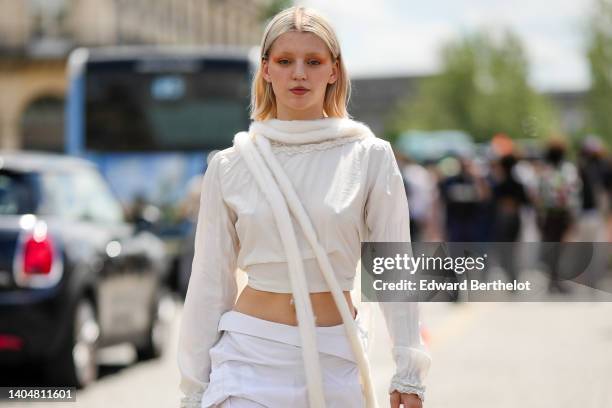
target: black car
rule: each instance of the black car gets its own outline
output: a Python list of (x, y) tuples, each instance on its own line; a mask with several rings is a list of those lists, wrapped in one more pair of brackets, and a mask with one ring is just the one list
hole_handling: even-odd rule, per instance
[(168, 266), (163, 242), (141, 225), (126, 223), (123, 209), (94, 165), (82, 159), (44, 153), (0, 152), (0, 371), (8, 372), (7, 367), (29, 365), (41, 368), (49, 384), (81, 387), (97, 378), (96, 349), (128, 341), (135, 346), (139, 359), (158, 357), (162, 352), (169, 328), (168, 310), (172, 308), (173, 300), (162, 283), (167, 280)]

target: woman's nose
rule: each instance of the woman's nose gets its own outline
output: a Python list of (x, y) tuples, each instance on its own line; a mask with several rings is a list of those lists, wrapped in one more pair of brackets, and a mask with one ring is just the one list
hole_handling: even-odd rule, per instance
[(300, 61), (296, 61), (295, 66), (294, 72), (293, 73), (294, 79), (304, 79), (305, 77), (304, 62)]

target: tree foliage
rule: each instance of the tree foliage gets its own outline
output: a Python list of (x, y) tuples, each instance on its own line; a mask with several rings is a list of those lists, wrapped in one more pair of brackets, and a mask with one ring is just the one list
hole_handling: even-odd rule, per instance
[(596, 133), (612, 146), (612, 0), (598, 0), (589, 25), (589, 36), (588, 57), (590, 65), (591, 79), (591, 86), (587, 100), (589, 116), (589, 130)]
[(420, 82), (416, 96), (408, 97), (400, 103), (389, 119), (387, 128), (390, 138), (408, 129), (432, 130), (449, 129), (458, 129), (468, 132), (478, 141), (484, 141), (499, 133), (504, 133), (515, 138), (530, 138), (546, 136), (557, 127), (557, 119), (549, 101), (534, 91), (528, 83), (528, 63), (521, 42), (517, 36), (508, 31), (496, 35), (484, 31), (467, 35), (457, 41), (448, 43), (441, 51), (442, 70), (439, 75), (426, 78)]

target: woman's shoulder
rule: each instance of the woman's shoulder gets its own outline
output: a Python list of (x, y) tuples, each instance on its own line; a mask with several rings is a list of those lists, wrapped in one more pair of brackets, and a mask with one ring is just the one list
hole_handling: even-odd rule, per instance
[(209, 163), (209, 167), (213, 166), (218, 168), (218, 172), (223, 176), (229, 173), (239, 159), (239, 154), (237, 149), (233, 146), (217, 151), (212, 158)]
[(224, 149), (220, 150), (216, 153), (214, 158), (218, 160), (221, 163), (230, 163), (238, 158), (239, 156), (238, 152), (235, 146), (231, 146)]
[(219, 172), (224, 176), (233, 173), (244, 173), (246, 166), (237, 164), (243, 161), (242, 156), (240, 153), (240, 149), (238, 146), (240, 138), (249, 134), (245, 131), (242, 131), (235, 134), (233, 140), (232, 145), (217, 152), (212, 160), (215, 160), (216, 164), (219, 168)]
[(390, 142), (384, 139), (378, 137), (373, 134), (372, 133), (371, 137), (367, 137), (360, 140), (359, 143), (360, 148), (362, 151), (363, 157), (367, 159), (368, 162), (381, 162), (393, 156), (394, 158), (393, 150)]
[(351, 127), (353, 127), (357, 130), (357, 134), (361, 136), (359, 140), (359, 144), (365, 151), (370, 152), (382, 152), (387, 151), (391, 149), (390, 143), (386, 140), (377, 136), (366, 123), (351, 119), (347, 121)]
[(390, 144), (387, 140), (380, 138), (373, 134), (371, 137), (366, 137), (360, 140), (360, 145), (368, 151), (386, 151), (391, 148)]

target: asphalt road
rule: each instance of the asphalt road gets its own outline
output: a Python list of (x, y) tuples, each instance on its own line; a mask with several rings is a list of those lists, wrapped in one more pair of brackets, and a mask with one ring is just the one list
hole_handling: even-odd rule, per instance
[[(439, 303), (421, 304), (422, 318), (433, 361), (427, 383), (426, 408), (503, 408), (508, 407), (561, 408), (565, 407), (598, 408), (612, 407), (612, 303), (552, 303)], [(95, 384), (77, 393), (77, 403), (46, 403), (54, 408), (69, 407), (131, 407), (164, 408), (178, 406), (179, 394), (175, 352), (182, 305), (178, 302), (169, 352), (160, 359), (144, 363), (133, 363), (133, 352), (127, 345), (101, 351), (102, 376)], [(376, 318), (371, 365), (380, 408), (388, 407), (387, 386), (393, 370), (388, 338), (379, 314)], [(43, 406), (39, 403), (3, 403), (3, 407)]]

